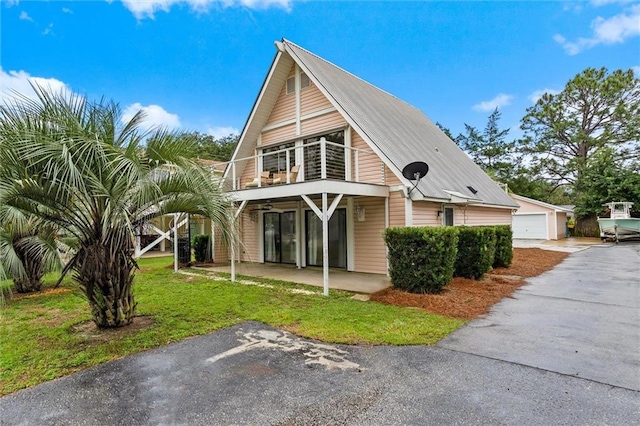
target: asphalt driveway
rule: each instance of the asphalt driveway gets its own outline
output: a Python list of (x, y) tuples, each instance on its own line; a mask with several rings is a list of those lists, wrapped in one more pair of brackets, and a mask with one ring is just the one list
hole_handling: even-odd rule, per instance
[(471, 322), (439, 343), (440, 347), (530, 366), (634, 390), (640, 391), (640, 243), (622, 243), (617, 245), (594, 246), (586, 250), (575, 253), (552, 270), (542, 275), (528, 280), (528, 284), (515, 293), (513, 299), (505, 299), (494, 307), (489, 316)]
[[(589, 377), (583, 369), (579, 375), (553, 368), (527, 361), (527, 347), (538, 347), (535, 359), (573, 357), (563, 352), (578, 350), (583, 360), (591, 359), (592, 367), (604, 362), (611, 369), (634, 370), (637, 378), (638, 316), (626, 311), (638, 297), (637, 278), (620, 273), (621, 286), (585, 279), (579, 299), (572, 290), (568, 296), (549, 287), (565, 286), (563, 280), (584, 262), (591, 268), (595, 260), (624, 259), (638, 261), (638, 246), (594, 248), (575, 254), (557, 269), (563, 274), (555, 278), (541, 277), (513, 300), (500, 304), (487, 319), (494, 327), (479, 327), (473, 321), (437, 347), (363, 347), (325, 344), (298, 338), (259, 323), (248, 323), (138, 354), (0, 398), (0, 424), (5, 425), (68, 425), (174, 425), (245, 425), (500, 424), (528, 425), (553, 424), (637, 424), (640, 396), (631, 379), (617, 385), (605, 377)], [(575, 330), (590, 326), (582, 316), (587, 310), (608, 323), (602, 329), (617, 327), (616, 339), (600, 337), (606, 330), (594, 329), (582, 335)], [(635, 355), (619, 356), (614, 349), (604, 356), (598, 346), (620, 339), (629, 341), (616, 343), (616, 350), (624, 352), (635, 344)], [(495, 329), (504, 332), (485, 336), (487, 355), (475, 334)], [(579, 304), (570, 310), (554, 306), (555, 298)], [(556, 345), (547, 343), (543, 329), (555, 330)], [(564, 319), (555, 328), (550, 325), (551, 319), (564, 315)], [(574, 334), (581, 347), (572, 347), (570, 334)], [(632, 273), (635, 268), (620, 264), (616, 267)], [(543, 299), (546, 303), (533, 304), (528, 298)], [(602, 307), (621, 310), (623, 314), (615, 314)], [(599, 287), (614, 287), (602, 295)], [(529, 313), (535, 304), (538, 316)], [(535, 343), (526, 344), (528, 334)], [(546, 357), (545, 350), (557, 350)], [(518, 348), (509, 353), (504, 347)], [(512, 318), (513, 328), (506, 327)]]

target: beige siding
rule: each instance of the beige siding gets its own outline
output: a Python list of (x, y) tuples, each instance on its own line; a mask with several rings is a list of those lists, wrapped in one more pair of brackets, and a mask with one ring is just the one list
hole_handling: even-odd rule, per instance
[(296, 127), (295, 123), (294, 123), (271, 130), (266, 131), (262, 133), (262, 145), (267, 145), (272, 143), (281, 142), (294, 139), (296, 135)]
[(301, 129), (302, 133), (307, 135), (312, 134), (319, 133), (325, 130), (335, 129), (345, 125), (345, 121), (339, 112), (335, 111), (330, 113), (304, 120), (301, 123)]
[(258, 246), (259, 242), (259, 225), (256, 214), (245, 208), (239, 219), (239, 224), (241, 231), (241, 242), (240, 246), (241, 260), (244, 261), (255, 262), (259, 261), (259, 250)]
[(561, 239), (566, 238), (566, 230), (567, 214), (564, 212), (556, 212), (557, 235), (556, 239)]
[(385, 227), (385, 210), (383, 198), (363, 197), (361, 198), (356, 198), (354, 203), (365, 209), (365, 220), (361, 222), (356, 220), (354, 224), (355, 254), (355, 272), (364, 272), (386, 274), (386, 249), (383, 238), (383, 234)]
[(465, 208), (464, 206), (454, 206), (454, 221), (455, 225), (477, 226), (490, 225), (511, 225), (512, 218), (510, 209), (503, 209), (484, 207), (469, 206)]
[[(240, 176), (236, 175), (236, 180), (240, 179), (239, 180), (239, 184), (237, 188), (244, 189), (248, 183), (252, 182), (257, 176), (256, 158), (251, 158), (246, 160), (237, 162), (236, 165), (236, 173), (239, 173), (239, 170), (243, 170)], [(230, 178), (233, 174), (229, 174)]]
[(384, 167), (385, 173), (385, 184), (389, 186), (403, 185), (402, 184), (402, 183), (398, 177), (385, 165)]
[(305, 115), (316, 111), (328, 108), (332, 106), (330, 102), (315, 85), (311, 82), (311, 86), (307, 88), (303, 88), (301, 91), (301, 115)]
[(352, 179), (356, 182), (356, 166), (359, 172), (357, 181), (364, 183), (383, 184), (384, 182), (384, 167), (382, 162), (379, 158), (357, 132), (352, 131), (351, 136), (351, 146), (359, 149), (358, 156), (358, 160), (356, 165), (355, 157), (352, 161), (353, 176)]
[(405, 218), (405, 199), (402, 192), (391, 192), (389, 199), (389, 227), (404, 227), (406, 223)]
[[(360, 149), (359, 156), (360, 182), (382, 184), (382, 180), (384, 175), (384, 184), (390, 186), (401, 185), (401, 181), (396, 176), (382, 161), (379, 157), (356, 131), (352, 129), (351, 136), (351, 147)], [(355, 181), (355, 160), (353, 160), (354, 170), (353, 178)], [(384, 174), (381, 170), (382, 166), (384, 169)]]
[[(269, 125), (281, 122), (286, 120), (295, 118), (295, 93), (287, 94), (286, 89), (286, 81), (285, 81), (280, 91), (280, 93), (275, 105), (271, 112), (269, 119), (267, 121), (266, 125)], [(295, 68), (293, 66), (288, 76), (293, 76)]]
[(442, 214), (438, 218), (438, 211), (442, 210), (441, 204), (422, 201), (413, 202), (413, 226), (442, 226)]

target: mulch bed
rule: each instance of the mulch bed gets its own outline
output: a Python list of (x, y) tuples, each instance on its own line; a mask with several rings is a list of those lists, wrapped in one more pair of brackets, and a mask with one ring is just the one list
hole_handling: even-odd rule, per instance
[(473, 280), (465, 278), (456, 277), (438, 294), (414, 294), (391, 288), (380, 291), (371, 295), (371, 300), (394, 305), (423, 309), (429, 312), (459, 319), (470, 320), (488, 312), (492, 305), (506, 297), (510, 297), (515, 290), (525, 284), (524, 278), (536, 276), (549, 270), (564, 260), (570, 254), (534, 248), (514, 248), (514, 260), (509, 268), (495, 268), (481, 280)]

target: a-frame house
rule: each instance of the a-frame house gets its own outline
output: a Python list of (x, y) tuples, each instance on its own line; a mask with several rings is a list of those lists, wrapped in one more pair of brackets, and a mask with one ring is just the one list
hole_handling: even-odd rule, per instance
[[(241, 247), (233, 251), (233, 258), (248, 262), (276, 262), (300, 267), (323, 266), (326, 291), (329, 267), (350, 271), (387, 274), (387, 261), (383, 233), (386, 227), (419, 226), (511, 224), (511, 214), (518, 206), (505, 191), (488, 176), (419, 110), (293, 43), (284, 39), (276, 44), (276, 55), (241, 135), (238, 146), (225, 172), (225, 180), (235, 204)], [(431, 170), (412, 190), (414, 182), (402, 176), (403, 167), (415, 161), (425, 161)], [(225, 254), (218, 252), (215, 259), (221, 259)]]

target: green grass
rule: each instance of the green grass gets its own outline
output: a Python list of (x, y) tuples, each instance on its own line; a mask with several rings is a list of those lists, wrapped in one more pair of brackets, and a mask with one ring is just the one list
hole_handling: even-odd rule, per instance
[[(150, 327), (129, 331), (120, 328), (115, 334), (103, 330), (99, 339), (95, 337), (96, 332), (80, 333), (76, 331), (78, 325), (90, 320), (88, 305), (68, 279), (64, 281), (61, 292), (18, 298), (7, 298), (0, 311), (0, 396), (104, 362), (196, 335), (204, 334), (247, 320), (257, 321), (286, 329), (304, 337), (339, 343), (410, 345), (415, 344), (433, 344), (462, 325), (463, 321), (430, 314), (420, 310), (352, 300), (349, 292), (332, 291), (329, 298), (322, 297), (317, 288), (301, 286), (279, 281), (252, 279), (269, 285), (273, 288), (234, 284), (228, 281), (213, 281), (203, 276), (184, 276), (164, 267), (171, 262), (167, 257), (140, 260), (141, 271), (137, 273), (134, 289), (138, 306), (137, 315), (153, 318)], [(317, 290), (319, 295), (302, 295), (289, 292), (292, 287)], [(46, 281), (50, 286), (57, 277), (49, 276)]]

